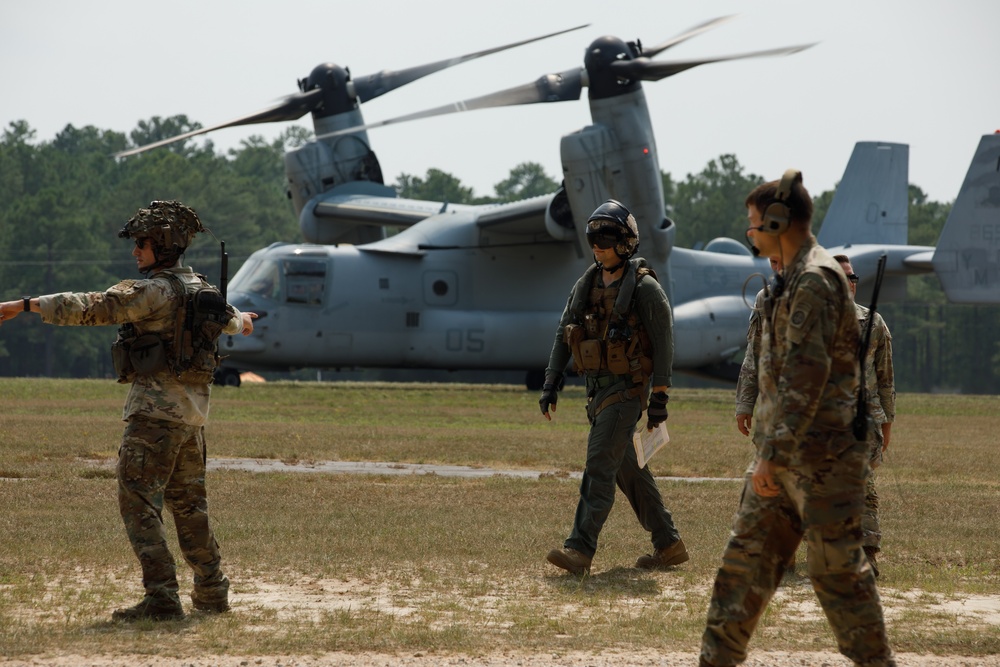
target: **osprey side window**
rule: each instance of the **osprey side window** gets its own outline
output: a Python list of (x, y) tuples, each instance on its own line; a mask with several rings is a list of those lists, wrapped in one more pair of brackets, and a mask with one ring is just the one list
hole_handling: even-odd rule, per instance
[(304, 259), (297, 259), (293, 260), (283, 260), (286, 289), (286, 300), (290, 303), (317, 305), (322, 304), (325, 286), (327, 265), (326, 260)]

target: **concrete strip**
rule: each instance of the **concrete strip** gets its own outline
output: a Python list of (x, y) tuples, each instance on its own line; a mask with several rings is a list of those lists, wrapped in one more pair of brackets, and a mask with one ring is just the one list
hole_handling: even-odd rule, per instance
[[(257, 473), (271, 472), (320, 473), (336, 474), (343, 473), (385, 475), (436, 475), (448, 477), (480, 478), (497, 476), (533, 479), (547, 477), (579, 480), (583, 474), (579, 472), (572, 472), (505, 469), (466, 466), (379, 462), (332, 461), (315, 461), (288, 463), (278, 460), (269, 459), (211, 458), (208, 462), (208, 469), (240, 470)], [(656, 480), (684, 482), (729, 482), (742, 481), (742, 478), (683, 477), (663, 476)]]

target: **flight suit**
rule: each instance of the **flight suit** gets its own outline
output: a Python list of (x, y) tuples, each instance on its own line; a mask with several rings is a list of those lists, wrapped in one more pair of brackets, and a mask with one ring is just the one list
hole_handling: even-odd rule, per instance
[[(585, 372), (588, 400), (587, 412), (591, 427), (588, 437), (586, 460), (572, 531), (563, 545), (592, 557), (597, 549), (598, 537), (615, 501), (616, 484), (628, 499), (641, 525), (650, 532), (654, 550), (667, 548), (680, 540), (670, 512), (664, 507), (661, 495), (648, 466), (639, 468), (632, 437), (643, 410), (649, 384), (638, 386), (630, 373), (615, 374), (605, 368)], [(631, 259), (622, 278), (608, 288), (631, 281), (634, 288), (633, 310), (646, 334), (652, 349), (648, 351), (652, 364), (652, 386), (670, 386), (673, 360), (672, 315), (665, 294), (653, 275), (638, 276), (638, 269), (647, 267), (644, 258)], [(571, 293), (557, 329), (546, 375), (561, 374), (570, 362), (571, 348), (565, 337), (566, 326), (584, 319), (588, 306), (587, 301), (595, 280), (600, 281), (600, 270), (595, 265), (578, 280)]]

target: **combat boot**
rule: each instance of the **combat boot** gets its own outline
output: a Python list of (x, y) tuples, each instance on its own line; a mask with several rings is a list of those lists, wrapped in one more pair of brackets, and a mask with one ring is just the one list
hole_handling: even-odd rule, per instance
[(877, 554), (880, 548), (872, 546), (864, 546), (863, 549), (872, 570), (875, 578), (878, 578), (880, 573), (877, 564)]
[(219, 583), (210, 587), (201, 587), (197, 586), (192, 590), (191, 597), (192, 603), (195, 609), (208, 613), (223, 613), (229, 611), (230, 607), (228, 602), (229, 580), (224, 575)]
[(655, 569), (665, 569), (680, 564), (689, 560), (689, 556), (684, 545), (683, 540), (679, 539), (674, 544), (666, 548), (660, 549), (655, 549), (652, 555), (647, 554), (639, 557), (634, 565), (637, 568), (650, 570)]
[(112, 618), (113, 622), (132, 622), (144, 620), (162, 621), (173, 620), (180, 620), (184, 618), (184, 612), (179, 600), (155, 598), (146, 595), (142, 601), (131, 607), (117, 610), (113, 612)]
[(547, 556), (548, 562), (573, 574), (578, 575), (589, 573), (592, 560), (592, 557), (586, 555), (572, 548), (564, 548), (560, 549), (554, 549), (549, 552)]

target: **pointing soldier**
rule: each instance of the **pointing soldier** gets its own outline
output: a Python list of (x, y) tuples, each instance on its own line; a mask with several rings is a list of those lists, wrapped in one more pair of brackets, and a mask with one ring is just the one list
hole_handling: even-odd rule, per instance
[(628, 499), (643, 528), (650, 532), (654, 553), (637, 558), (636, 567), (647, 569), (667, 568), (687, 561), (689, 556), (647, 465), (640, 468), (632, 443), (633, 434), (644, 408), (649, 431), (666, 420), (673, 359), (672, 317), (667, 297), (643, 258), (633, 258), (639, 243), (636, 220), (623, 204), (610, 199), (594, 211), (587, 223), (587, 235), (595, 260), (573, 288), (557, 329), (539, 405), (547, 420), (555, 410), (563, 374), (572, 354), (575, 370), (585, 374), (588, 393), (587, 413), (590, 423), (585, 466), (573, 528), (563, 547), (547, 553), (549, 563), (575, 574), (589, 572), (601, 530), (615, 501), (616, 483)]
[[(112, 352), (120, 382), (132, 382), (123, 413), (126, 424), (119, 452), (117, 472), (119, 506), (132, 547), (141, 565), (145, 597), (136, 605), (113, 612), (113, 621), (182, 619), (183, 615), (173, 557), (168, 550), (161, 513), (164, 503), (172, 511), (183, 556), (194, 572), (193, 607), (204, 612), (227, 612), (229, 581), (222, 571), (220, 549), (209, 524), (205, 477), (204, 425), (208, 417), (212, 371), (218, 359), (215, 341), (220, 333), (250, 335), (256, 313), (242, 313), (224, 302), (219, 293), (189, 267), (181, 266), (181, 258), (195, 234), (205, 230), (194, 210), (177, 201), (155, 201), (128, 220), (118, 236), (135, 241), (132, 253), (144, 280), (125, 280), (102, 292), (53, 294), (0, 303), (0, 319), (5, 323), (23, 312), (39, 312), (44, 322), (59, 325), (122, 325)], [(182, 326), (186, 318), (201, 322), (200, 331), (193, 334)], [(188, 312), (178, 312), (191, 302), (195, 306)]]

